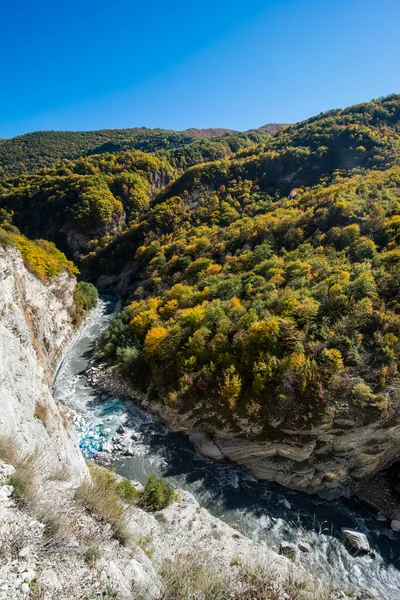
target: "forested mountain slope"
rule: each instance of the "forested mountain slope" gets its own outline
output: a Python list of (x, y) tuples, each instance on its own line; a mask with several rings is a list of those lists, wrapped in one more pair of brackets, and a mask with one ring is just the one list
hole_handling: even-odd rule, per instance
[(400, 443), (400, 380), (398, 373), (400, 354), (400, 96), (391, 96), (343, 110), (332, 111), (283, 129), (269, 139), (262, 134), (234, 135), (148, 154), (137, 150), (113, 154), (107, 153), (65, 162), (36, 174), (4, 179), (0, 183), (0, 216), (6, 229), (19, 228), (26, 236), (52, 239), (78, 261), (84, 277), (106, 288), (120, 291), (131, 300), (101, 340), (99, 356), (148, 397), (150, 403), (176, 424), (214, 437), (225, 455), (246, 465), (257, 475), (309, 491), (333, 490), (334, 494), (346, 492), (358, 481), (394, 460)]

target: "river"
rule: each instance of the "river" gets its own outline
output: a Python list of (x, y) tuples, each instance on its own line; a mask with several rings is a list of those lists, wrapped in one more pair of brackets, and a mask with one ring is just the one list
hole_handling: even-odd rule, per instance
[[(104, 398), (104, 393), (91, 386), (85, 374), (97, 340), (112, 318), (115, 310), (116, 297), (103, 296), (98, 305), (69, 347), (57, 373), (54, 383), (54, 397), (76, 411), (79, 416), (78, 431), (81, 448), (88, 458), (102, 449), (103, 445), (113, 437), (121, 424), (134, 435), (134, 457), (116, 457), (113, 466), (123, 477), (143, 482), (151, 471), (167, 479), (175, 486), (191, 491), (199, 502), (213, 514), (255, 540), (264, 541), (277, 552), (281, 541), (296, 542), (303, 540), (309, 543), (310, 552), (301, 556), (302, 562), (317, 575), (345, 588), (375, 588), (384, 600), (400, 600), (400, 535), (391, 531), (389, 522), (380, 523), (367, 506), (356, 500), (341, 499), (331, 502), (324, 501), (316, 497), (288, 490), (272, 483), (259, 482), (239, 468), (227, 463), (216, 463), (200, 457), (186, 437), (170, 431), (166, 425), (147, 413), (135, 401), (112, 397)], [(340, 527), (354, 528), (366, 534), (377, 557), (352, 557), (345, 548), (341, 538)]]

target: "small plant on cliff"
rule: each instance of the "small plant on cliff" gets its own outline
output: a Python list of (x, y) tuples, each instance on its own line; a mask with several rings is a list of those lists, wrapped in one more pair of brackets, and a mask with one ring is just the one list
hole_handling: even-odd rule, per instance
[(147, 480), (139, 502), (140, 506), (146, 510), (153, 511), (161, 510), (171, 504), (174, 499), (175, 492), (173, 488), (165, 481), (156, 477), (154, 474), (150, 474)]

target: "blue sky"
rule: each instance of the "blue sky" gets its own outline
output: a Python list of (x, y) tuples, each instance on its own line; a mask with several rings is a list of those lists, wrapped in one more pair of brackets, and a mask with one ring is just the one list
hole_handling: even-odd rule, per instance
[(0, 12), (0, 138), (40, 129), (79, 130), (142, 126), (181, 129), (192, 127), (224, 127), (243, 130), (271, 122), (295, 122), (330, 108), (343, 107), (394, 92), (400, 92), (400, 0), (210, 0), (194, 1), (78, 0), (3, 0)]

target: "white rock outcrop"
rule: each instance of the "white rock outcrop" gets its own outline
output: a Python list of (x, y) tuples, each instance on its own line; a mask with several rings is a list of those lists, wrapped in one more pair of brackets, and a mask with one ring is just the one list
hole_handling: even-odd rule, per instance
[(25, 455), (34, 454), (43, 466), (43, 470), (46, 474), (61, 466), (70, 470), (71, 481), (75, 483), (87, 476), (87, 469), (78, 445), (68, 412), (54, 402), (50, 387), (54, 372), (63, 350), (75, 331), (72, 324), (73, 296), (76, 279), (64, 273), (48, 284), (42, 282), (27, 270), (17, 248), (0, 248), (0, 435), (14, 439)]

